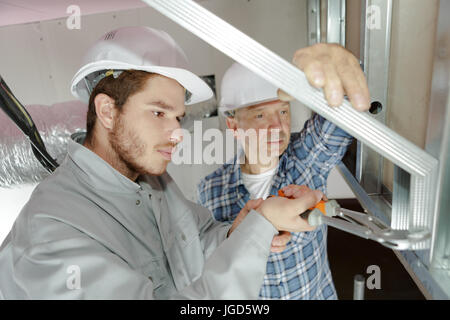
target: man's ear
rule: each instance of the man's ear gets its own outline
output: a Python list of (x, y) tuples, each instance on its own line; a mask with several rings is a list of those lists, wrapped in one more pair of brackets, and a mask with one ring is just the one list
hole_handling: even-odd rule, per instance
[(105, 129), (109, 130), (113, 129), (114, 124), (114, 120), (116, 116), (117, 110), (115, 107), (114, 100), (106, 94), (100, 93), (94, 99), (95, 109), (97, 118), (100, 123)]
[(227, 117), (226, 119), (226, 123), (228, 128), (233, 131), (233, 135), (236, 137), (237, 137), (237, 131), (238, 127), (237, 120), (233, 117)]

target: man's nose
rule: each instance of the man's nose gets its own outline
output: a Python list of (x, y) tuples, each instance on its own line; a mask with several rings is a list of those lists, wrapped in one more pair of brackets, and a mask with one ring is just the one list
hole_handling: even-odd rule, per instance
[(270, 116), (270, 121), (269, 128), (270, 130), (277, 129), (281, 129), (282, 127), (281, 120), (279, 116), (280, 115), (275, 115), (271, 117)]
[(169, 137), (170, 142), (174, 144), (175, 145), (183, 141), (183, 131), (181, 127), (179, 122), (177, 121), (175, 126), (176, 127), (171, 130), (170, 139)]

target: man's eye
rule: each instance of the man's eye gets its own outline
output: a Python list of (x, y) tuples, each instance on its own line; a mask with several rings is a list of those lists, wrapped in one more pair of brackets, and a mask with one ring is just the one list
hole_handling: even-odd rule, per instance
[(288, 114), (288, 111), (284, 110), (280, 112), (282, 113), (281, 114), (285, 115)]
[(263, 114), (258, 114), (255, 116), (258, 120), (259, 119), (263, 118)]
[(155, 111), (153, 111), (153, 114), (157, 117), (161, 117), (165, 114), (163, 112)]

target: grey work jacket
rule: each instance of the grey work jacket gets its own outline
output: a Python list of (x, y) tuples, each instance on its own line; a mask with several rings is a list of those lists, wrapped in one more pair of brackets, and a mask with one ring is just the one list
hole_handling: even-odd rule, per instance
[(9, 299), (144, 299), (163, 298), (216, 299), (256, 299), (263, 281), (272, 238), (277, 232), (270, 222), (253, 210), (227, 239), (226, 235), (230, 225), (214, 221), (209, 210), (187, 200), (168, 174), (140, 177), (138, 184), (126, 178), (93, 152), (74, 141), (69, 141), (67, 157), (56, 171), (37, 186), (28, 202), (22, 210), (0, 249), (0, 298)]

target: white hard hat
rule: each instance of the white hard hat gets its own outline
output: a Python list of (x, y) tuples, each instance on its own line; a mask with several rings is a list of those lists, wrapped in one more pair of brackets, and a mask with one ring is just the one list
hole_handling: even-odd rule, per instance
[(123, 27), (107, 33), (94, 44), (88, 51), (83, 60), (82, 66), (72, 79), (71, 90), (73, 95), (84, 102), (88, 102), (91, 91), (99, 81), (107, 75), (112, 74), (116, 77), (124, 70), (140, 70), (152, 73), (156, 73), (176, 80), (187, 90), (186, 101), (187, 105), (193, 104), (210, 99), (214, 95), (209, 86), (197, 76), (188, 70), (188, 63), (186, 55), (171, 37), (165, 32), (147, 27)]
[(226, 116), (230, 115), (230, 111), (266, 102), (274, 101), (278, 99), (277, 92), (278, 88), (273, 85), (250, 70), (238, 63), (234, 63), (226, 72), (222, 80), (221, 87), (221, 98), (219, 106), (219, 111)]

